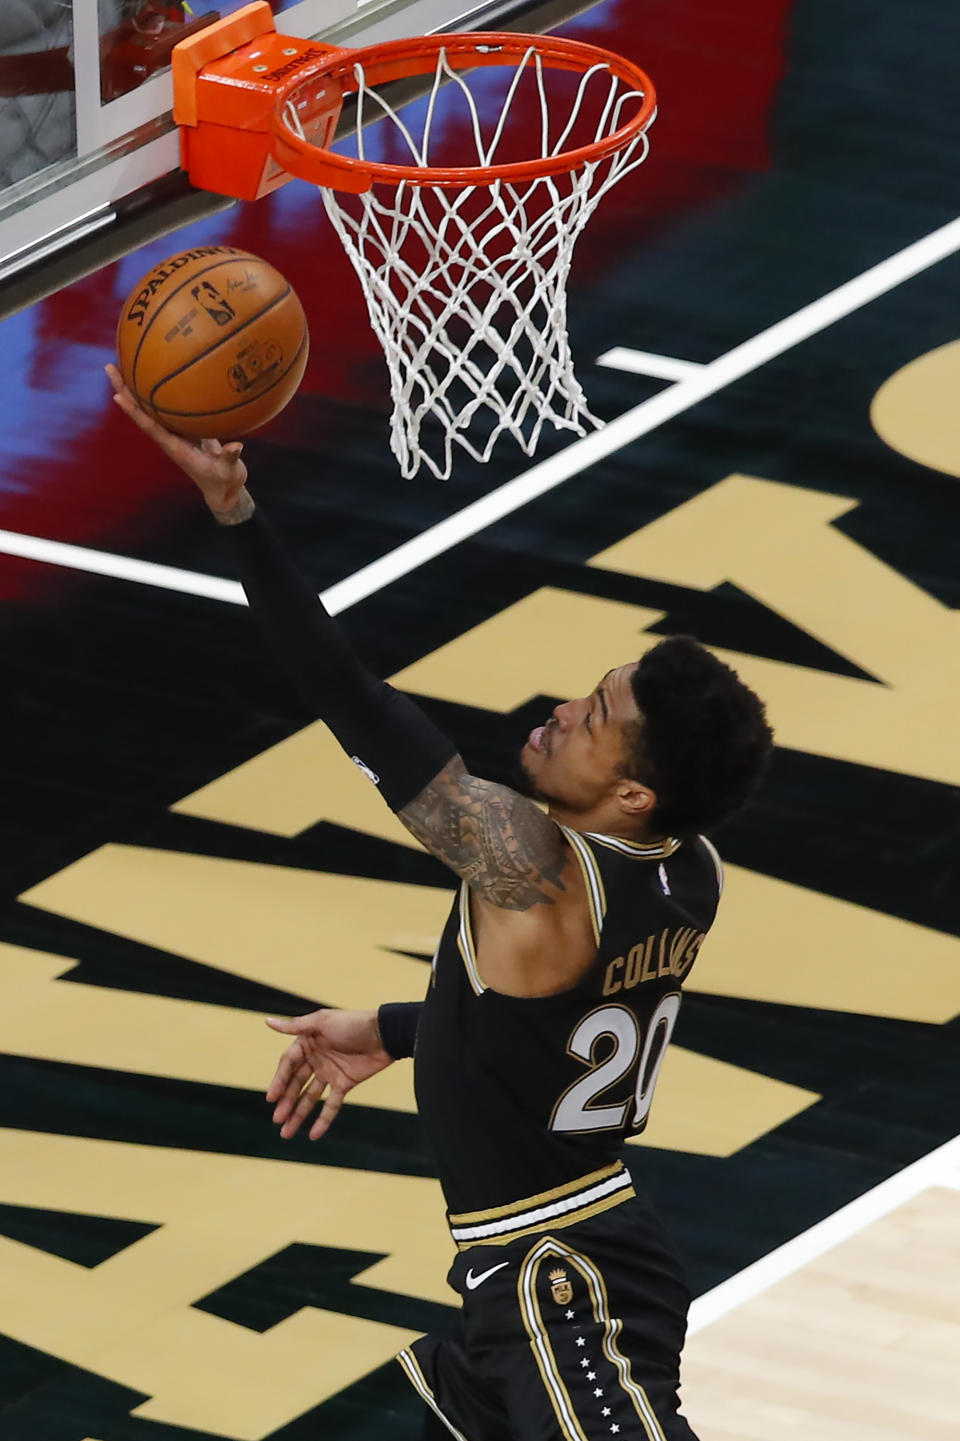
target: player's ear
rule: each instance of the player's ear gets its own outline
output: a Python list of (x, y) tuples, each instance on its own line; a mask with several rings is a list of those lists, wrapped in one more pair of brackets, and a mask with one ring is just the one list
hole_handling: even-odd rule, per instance
[(644, 819), (652, 813), (657, 803), (656, 793), (648, 786), (641, 782), (624, 776), (617, 782), (616, 793), (619, 803), (624, 815), (638, 819)]

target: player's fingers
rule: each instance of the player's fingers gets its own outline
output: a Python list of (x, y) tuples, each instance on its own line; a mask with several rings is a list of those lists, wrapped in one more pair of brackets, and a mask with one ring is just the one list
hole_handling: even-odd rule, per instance
[(128, 386), (118, 366), (111, 363), (105, 366), (105, 371), (111, 383), (112, 388), (116, 394), (124, 395), (128, 397), (136, 403), (132, 392)]
[(199, 448), (206, 454), (212, 457), (216, 458), (221, 455), (223, 448), (219, 440), (212, 438), (204, 438), (199, 441)]
[(290, 1079), (294, 1074), (305, 1062), (305, 1056), (301, 1045), (298, 1040), (286, 1049), (279, 1060), (276, 1071), (266, 1092), (266, 1097), (268, 1101), (278, 1098), (285, 1089)]
[(300, 1096), (315, 1074), (306, 1062), (295, 1074), (291, 1076), (283, 1090), (276, 1098), (276, 1105), (271, 1119), (277, 1124), (282, 1124), (288, 1117), (296, 1105)]
[(224, 454), (230, 456), (235, 459), (238, 459), (243, 449), (243, 443), (238, 441), (225, 443), (222, 448)]
[(283, 1034), (297, 1034), (297, 1028), (292, 1019), (267, 1016), (265, 1019), (266, 1024), (272, 1029)]
[(144, 429), (148, 429), (147, 425), (142, 423), (150, 421), (130, 392), (125, 387), (122, 391), (116, 391), (112, 397), (115, 404), (127, 415)]
[(274, 1102), (274, 1113), (271, 1118), (279, 1124), (287, 1119), (297, 1100), (313, 1073), (308, 1065), (303, 1065), (288, 1076), (280, 1087), (271, 1088), (271, 1094), (268, 1100)]
[(144, 411), (130, 391), (124, 387), (113, 395), (113, 401), (133, 422), (137, 427), (151, 438), (169, 457), (182, 466), (189, 464), (195, 450), (189, 442), (167, 430)]
[(299, 1070), (291, 1070), (286, 1067), (282, 1075), (278, 1069), (267, 1090), (265, 1096), (266, 1103), (279, 1103), (292, 1087), (294, 1090), (294, 1095), (298, 1095), (311, 1071), (307, 1070), (307, 1074), (300, 1078), (298, 1085)]
[(286, 1018), (269, 1016), (265, 1018), (267, 1024), (270, 1028), (284, 1034), (297, 1035), (317, 1030), (317, 1017), (313, 1015)]
[(110, 365), (104, 367), (114, 389), (113, 402), (177, 464), (189, 471), (195, 459), (195, 447), (191, 442), (168, 430), (147, 413), (127, 386), (116, 366)]
[(307, 1117), (321, 1101), (324, 1087), (324, 1083), (314, 1079), (306, 1085), (289, 1117), (281, 1127), (280, 1135), (284, 1139), (289, 1139), (293, 1137)]
[(332, 1084), (323, 1106), (320, 1114), (313, 1124), (309, 1133), (309, 1140), (314, 1141), (318, 1140), (327, 1132), (341, 1110), (346, 1095), (352, 1087), (345, 1084)]
[(152, 424), (156, 424), (146, 414), (127, 385), (117, 367), (111, 364), (104, 367), (114, 391), (113, 399), (124, 412), (134, 419), (141, 418)]

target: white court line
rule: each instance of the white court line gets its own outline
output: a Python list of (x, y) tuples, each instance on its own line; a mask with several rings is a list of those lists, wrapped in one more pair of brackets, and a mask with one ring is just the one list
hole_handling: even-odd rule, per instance
[(240, 583), (201, 573), (184, 570), (127, 557), (0, 529), (0, 552), (63, 567), (135, 582), (152, 586), (244, 605), (246, 598)]
[[(606, 425), (377, 559), (321, 594), (328, 608), (335, 615), (369, 596), (654, 429), (960, 249), (960, 218), (952, 221), (702, 367), (695, 374), (637, 405)], [(38, 537), (14, 536), (15, 545), (9, 545), (10, 532), (0, 532), (0, 552), (25, 555), (27, 546), (37, 547), (30, 557), (54, 564), (239, 603), (230, 583), (214, 577), (45, 541)]]
[(913, 1163), (804, 1232), (694, 1300), (690, 1308), (688, 1335), (693, 1335), (761, 1293), (934, 1185), (960, 1186), (960, 1139), (960, 1135)]
[(627, 347), (614, 347), (598, 357), (595, 362), (598, 366), (678, 382), (686, 379), (703, 369), (703, 365)]

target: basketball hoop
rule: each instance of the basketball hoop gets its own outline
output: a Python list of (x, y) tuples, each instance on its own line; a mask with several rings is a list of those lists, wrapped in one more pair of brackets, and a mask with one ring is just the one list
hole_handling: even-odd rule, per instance
[[(501, 434), (509, 431), (527, 454), (533, 454), (545, 424), (580, 435), (598, 424), (575, 377), (566, 326), (566, 286), (576, 241), (605, 193), (645, 159), (656, 104), (652, 83), (633, 63), (593, 46), (551, 37), (484, 32), (414, 38), (354, 50), (325, 46), (276, 35), (268, 4), (259, 2), (200, 33), (174, 51), (175, 117), (182, 126), (184, 165), (195, 185), (253, 199), (296, 175), (321, 187), (324, 205), (361, 281), (372, 325), (386, 354), (393, 404), (391, 443), (404, 476), (412, 477), (423, 462), (439, 479), (450, 476), (455, 445), (484, 462)], [(415, 77), (428, 91), (405, 116), (381, 88)], [(330, 149), (346, 103), (355, 106), (353, 156)], [(429, 451), (433, 418), (440, 426), (440, 442)], [(497, 108), (493, 123), (480, 119), (490, 108), (492, 90)]]

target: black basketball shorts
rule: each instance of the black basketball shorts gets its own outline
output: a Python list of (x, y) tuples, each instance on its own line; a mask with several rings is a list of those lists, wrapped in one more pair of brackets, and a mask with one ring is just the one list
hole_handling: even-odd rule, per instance
[(410, 1382), (429, 1408), (425, 1436), (471, 1441), (697, 1441), (679, 1410), (679, 1362), (690, 1296), (681, 1272), (647, 1203), (631, 1191), (621, 1204), (589, 1219), (490, 1243), (471, 1244), (459, 1252), (448, 1278), (464, 1305), (451, 1334), (422, 1338), (399, 1357)]

